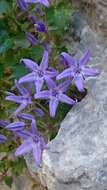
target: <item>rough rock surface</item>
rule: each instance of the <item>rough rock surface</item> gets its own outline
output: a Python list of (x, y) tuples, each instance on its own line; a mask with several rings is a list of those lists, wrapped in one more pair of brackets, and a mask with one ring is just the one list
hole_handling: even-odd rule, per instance
[(90, 21), (92, 28), (96, 30), (97, 32), (99, 31), (101, 32), (102, 30), (103, 35), (107, 37), (107, 0), (72, 0), (74, 6), (75, 6), (82, 10), (80, 11), (83, 13), (87, 13), (87, 17), (88, 21)]
[[(89, 49), (91, 53), (91, 59), (90, 61), (91, 65), (100, 68), (102, 72), (101, 72), (100, 76), (95, 79), (89, 79), (86, 83), (88, 91), (88, 95), (70, 111), (62, 123), (59, 132), (57, 136), (49, 145), (49, 150), (45, 151), (43, 157), (43, 161), (42, 168), (38, 172), (42, 183), (50, 190), (107, 190), (107, 50), (106, 43), (104, 43), (104, 39), (97, 35), (97, 33), (93, 32), (88, 25), (84, 22), (83, 26), (76, 26), (76, 30), (80, 30), (80, 43), (74, 43), (73, 48), (74, 53), (78, 56), (86, 49)], [(26, 158), (30, 170), (34, 175), (37, 171), (32, 160), (30, 156)], [(88, 2), (97, 2), (98, 4), (105, 1), (93, 1), (87, 1)], [(80, 15), (77, 14), (76, 19), (80, 19)], [(72, 53), (72, 48), (68, 48)]]

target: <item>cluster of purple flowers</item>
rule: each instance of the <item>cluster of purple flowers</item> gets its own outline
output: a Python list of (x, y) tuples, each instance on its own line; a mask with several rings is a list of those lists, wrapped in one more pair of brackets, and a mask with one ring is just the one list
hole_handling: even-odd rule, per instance
[[(32, 152), (36, 165), (40, 166), (43, 150), (48, 148), (48, 147), (38, 130), (35, 117), (30, 113), (30, 107), (35, 105), (33, 100), (38, 101), (38, 99), (46, 100), (49, 105), (49, 111), (51, 117), (55, 117), (59, 102), (68, 104), (72, 106), (78, 102), (65, 94), (72, 83), (75, 85), (80, 92), (84, 91), (84, 82), (87, 77), (91, 77), (96, 76), (99, 74), (98, 70), (92, 68), (86, 67), (89, 60), (90, 56), (87, 50), (82, 57), (78, 60), (77, 60), (65, 52), (62, 52), (60, 56), (62, 57), (67, 64), (66, 69), (60, 73), (53, 68), (49, 67), (49, 48), (44, 48), (43, 56), (40, 65), (33, 60), (27, 58), (23, 58), (20, 62), (26, 66), (30, 72), (26, 75), (20, 78), (19, 81), (15, 80), (15, 85), (19, 93), (19, 96), (11, 92), (7, 92), (6, 100), (14, 102), (20, 105), (13, 114), (13, 118), (16, 120), (12, 124), (7, 121), (0, 121), (0, 126), (7, 130), (12, 131), (16, 138), (20, 136), (22, 143), (17, 149), (15, 153), (16, 156), (24, 155), (28, 152)], [(49, 0), (17, 0), (18, 4), (23, 11), (27, 10), (30, 3), (39, 3), (47, 7), (49, 6)], [(37, 27), (38, 32), (41, 32), (41, 27), (43, 32), (47, 32), (46, 27), (45, 29), (43, 23), (38, 22), (35, 26)], [(35, 107), (34, 112), (41, 117), (44, 116), (44, 112), (39, 107)], [(27, 33), (27, 35), (34, 44), (38, 43), (31, 34)], [(4, 135), (0, 135), (0, 142), (4, 143), (8, 139)], [(37, 12), (42, 15), (43, 14), (38, 8)], [(33, 20), (35, 18), (29, 18)]]
[[(44, 19), (42, 19), (45, 15), (44, 11), (42, 10), (41, 5), (43, 5), (45, 7), (49, 7), (50, 4), (48, 0), (17, 0), (17, 3), (19, 7), (22, 11), (27, 12), (28, 16), (28, 18), (27, 16), (29, 22), (32, 24), (33, 24), (34, 28), (36, 33), (43, 33), (44, 35), (47, 34), (48, 30), (46, 25), (44, 21)], [(26, 37), (30, 44), (34, 46), (34, 45), (38, 45), (39, 44), (40, 46), (40, 43), (38, 39), (36, 38), (38, 37), (35, 37), (34, 33), (29, 32), (25, 32)], [(35, 16), (31, 14), (29, 14), (29, 6), (32, 4), (38, 4), (37, 8), (33, 11), (35, 15), (35, 12), (37, 16)], [(42, 43), (41, 45), (43, 45)]]

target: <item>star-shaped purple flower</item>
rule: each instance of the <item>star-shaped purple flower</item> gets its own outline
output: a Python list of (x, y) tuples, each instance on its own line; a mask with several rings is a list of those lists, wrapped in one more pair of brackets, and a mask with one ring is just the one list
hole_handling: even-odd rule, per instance
[(68, 88), (70, 84), (70, 80), (68, 80), (57, 86), (55, 82), (51, 79), (50, 78), (47, 82), (48, 84), (49, 90), (42, 91), (35, 94), (35, 99), (49, 99), (49, 105), (50, 115), (51, 117), (55, 117), (56, 112), (59, 102), (65, 103), (68, 104), (73, 105), (77, 102), (75, 101), (66, 95), (64, 94)]
[(48, 51), (46, 50), (45, 49), (42, 60), (40, 64), (41, 65), (39, 65), (33, 61), (29, 59), (22, 59), (21, 62), (25, 64), (27, 68), (28, 68), (32, 71), (31, 73), (24, 76), (25, 77), (20, 78), (19, 83), (34, 82), (36, 89), (37, 92), (39, 92), (42, 88), (44, 81), (47, 81), (48, 78), (51, 78), (56, 76), (57, 74), (58, 73), (54, 70), (52, 71), (51, 69), (51, 72), (48, 68)]
[(69, 67), (57, 76), (57, 80), (59, 80), (63, 78), (69, 77), (73, 80), (75, 85), (80, 92), (83, 91), (84, 91), (84, 81), (86, 77), (94, 77), (98, 75), (99, 73), (100, 72), (96, 69), (90, 68), (86, 66), (90, 58), (89, 52), (87, 50), (82, 57), (81, 57), (79, 61), (78, 61), (70, 56), (69, 54), (64, 52), (61, 54), (67, 63), (68, 63)]
[(21, 95), (18, 96), (12, 93), (8, 93), (8, 97), (7, 95), (6, 100), (8, 100), (14, 102), (21, 105), (19, 107), (14, 113), (15, 116), (29, 105), (33, 103), (32, 102), (31, 96), (28, 90), (21, 85), (16, 81), (15, 82), (16, 86), (19, 91)]
[(31, 125), (30, 134), (29, 132), (27, 137), (27, 133), (23, 134), (19, 133), (19, 137), (21, 134), (24, 140), (23, 144), (18, 147), (15, 153), (16, 157), (17, 156), (25, 155), (27, 153), (32, 152), (35, 162), (37, 167), (39, 167), (41, 163), (43, 150), (48, 148), (47, 147), (47, 146), (43, 138), (43, 137), (40, 136), (37, 130), (36, 123), (36, 122), (33, 118)]

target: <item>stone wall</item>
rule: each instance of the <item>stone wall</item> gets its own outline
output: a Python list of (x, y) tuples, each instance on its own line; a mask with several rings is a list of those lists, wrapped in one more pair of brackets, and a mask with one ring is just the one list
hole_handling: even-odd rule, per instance
[(79, 8), (79, 11), (81, 8), (81, 12), (86, 16), (89, 23), (92, 28), (93, 29), (97, 31), (98, 32), (102, 32), (102, 33), (106, 38), (107, 36), (107, 0), (73, 0), (73, 5), (75, 8)]

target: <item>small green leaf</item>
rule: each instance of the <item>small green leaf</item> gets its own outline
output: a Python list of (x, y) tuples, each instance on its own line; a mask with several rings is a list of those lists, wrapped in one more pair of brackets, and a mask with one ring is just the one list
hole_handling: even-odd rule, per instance
[(11, 39), (7, 39), (4, 41), (5, 42), (1, 44), (0, 47), (0, 54), (6, 53), (5, 52), (13, 47), (13, 40)]
[(5, 0), (1, 0), (0, 3), (0, 14), (6, 13), (9, 8), (9, 3)]
[(13, 178), (10, 176), (5, 176), (4, 179), (6, 185), (11, 188), (13, 182)]
[(22, 76), (27, 73), (27, 70), (24, 65), (23, 65), (19, 63), (19, 65), (15, 66), (13, 70), (13, 73), (14, 77), (18, 79)]

